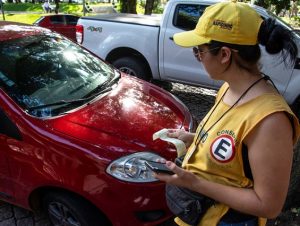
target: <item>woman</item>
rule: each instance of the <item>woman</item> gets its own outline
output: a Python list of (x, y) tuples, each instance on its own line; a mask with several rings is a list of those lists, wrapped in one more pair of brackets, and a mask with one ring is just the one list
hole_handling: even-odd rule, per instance
[[(241, 225), (265, 225), (267, 218), (274, 218), (280, 213), (287, 195), (293, 155), (293, 146), (299, 137), (299, 124), (297, 119), (268, 77), (261, 73), (258, 61), (261, 55), (259, 44), (265, 46), (267, 52), (271, 54), (281, 53), (284, 61), (293, 64), (297, 56), (297, 48), (293, 40), (293, 35), (272, 20), (263, 21), (259, 15), (247, 4), (238, 2), (224, 2), (209, 6), (199, 20), (195, 30), (174, 34), (174, 42), (183, 47), (193, 47), (194, 55), (201, 62), (212, 79), (225, 81), (218, 93), (215, 104), (200, 124), (195, 135), (181, 130), (169, 130), (169, 137), (181, 139), (189, 147), (181, 168), (176, 166), (173, 162), (167, 161), (166, 165), (175, 173), (174, 175), (154, 174), (158, 179), (169, 184), (187, 188), (215, 200), (216, 204), (211, 206), (202, 217), (198, 225), (204, 226)], [(178, 217), (175, 220), (178, 225), (188, 225)]]

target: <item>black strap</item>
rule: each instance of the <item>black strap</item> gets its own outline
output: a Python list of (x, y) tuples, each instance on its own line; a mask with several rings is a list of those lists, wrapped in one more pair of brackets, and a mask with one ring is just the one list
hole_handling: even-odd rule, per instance
[(201, 141), (208, 133), (226, 114), (239, 103), (240, 100), (247, 94), (250, 89), (262, 80), (269, 80), (269, 77), (263, 74), (263, 77), (260, 78), (251, 84), (241, 95), (232, 106), (223, 113), (202, 135), (203, 129), (204, 127), (209, 120), (213, 113), (216, 109), (219, 104), (220, 103), (227, 92), (229, 88), (229, 86), (226, 90), (221, 97), (217, 103), (214, 107), (207, 119), (204, 123), (196, 139), (195, 145), (197, 146)]

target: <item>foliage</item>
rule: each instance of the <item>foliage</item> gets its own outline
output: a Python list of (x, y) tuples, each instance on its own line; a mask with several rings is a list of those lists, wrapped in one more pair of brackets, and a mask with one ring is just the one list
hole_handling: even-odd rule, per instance
[[(154, 0), (153, 9), (151, 10), (153, 14), (154, 13), (159, 14), (163, 13), (164, 8), (163, 7), (159, 0)], [(146, 3), (145, 1), (141, 1), (140, 4), (140, 6), (144, 9), (145, 9)]]
[[(19, 4), (11, 3), (5, 3), (4, 6), (4, 10), (6, 11), (5, 18), (6, 21), (11, 21), (20, 22), (28, 24), (31, 24), (36, 21), (39, 17), (43, 15), (48, 15), (43, 13), (43, 10), (41, 4), (25, 3), (17, 3)], [(59, 12), (64, 13), (70, 13), (78, 15), (82, 15), (82, 6), (81, 4), (67, 3), (60, 3)], [(16, 12), (28, 12), (28, 14), (26, 13), (19, 14), (9, 13), (9, 11)], [(0, 21), (4, 19), (0, 16)]]
[[(145, 10), (146, 0), (119, 0), (119, 5), (117, 9), (119, 12), (124, 13), (132, 13), (136, 14), (136, 13), (140, 14), (144, 14), (145, 12)], [(153, 10), (151, 10), (152, 13), (156, 13), (159, 14), (163, 12), (163, 7), (160, 3), (159, 5), (159, 0), (154, 0), (154, 5)]]
[[(12, 11), (35, 12), (43, 12), (42, 5), (42, 4), (23, 3), (16, 4), (14, 3), (5, 3), (4, 6), (4, 10), (7, 11)], [(64, 13), (70, 13), (81, 14), (82, 12), (82, 4), (72, 3), (62, 3), (62, 1), (59, 5), (59, 12)], [(108, 4), (103, 4), (100, 3), (96, 5), (106, 5)]]
[(284, 10), (289, 10), (290, 8), (290, 0), (255, 0), (255, 4), (263, 7), (267, 9), (268, 8), (270, 9), (272, 5), (275, 9), (275, 13), (278, 15)]
[(275, 12), (278, 16), (280, 12), (285, 9), (286, 10), (290, 9), (290, 0), (270, 0), (270, 3), (273, 5), (275, 5)]
[(300, 29), (300, 17), (296, 16), (298, 17), (293, 17), (288, 19), (290, 20), (284, 20), (291, 25), (293, 27), (298, 30)]
[(257, 0), (254, 2), (257, 6), (258, 5), (265, 8), (269, 8), (271, 4), (270, 1), (272, 0)]

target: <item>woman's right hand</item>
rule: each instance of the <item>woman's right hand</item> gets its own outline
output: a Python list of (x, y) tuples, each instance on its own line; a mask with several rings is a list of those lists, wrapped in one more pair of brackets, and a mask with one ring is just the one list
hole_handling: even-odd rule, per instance
[(173, 138), (179, 139), (180, 140), (184, 142), (187, 148), (192, 144), (195, 134), (193, 133), (188, 132), (182, 129), (168, 129), (168, 137)]

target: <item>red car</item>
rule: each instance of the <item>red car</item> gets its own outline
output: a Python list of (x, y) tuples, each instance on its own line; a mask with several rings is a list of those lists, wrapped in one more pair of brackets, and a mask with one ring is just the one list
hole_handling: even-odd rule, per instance
[(153, 133), (163, 128), (184, 128), (191, 131), (194, 123), (188, 110), (178, 99), (155, 85), (121, 73), (72, 41), (43, 28), (0, 21), (0, 113), (1, 117), (0, 132), (0, 198), (5, 201), (34, 211), (42, 209), (46, 211), (54, 225), (99, 226), (114, 225), (119, 226), (157, 225), (171, 216), (166, 205), (164, 195), (164, 184), (154, 179), (151, 172), (144, 165), (145, 160), (155, 160), (162, 157), (173, 161), (177, 154), (174, 147), (160, 140), (152, 140)]
[(60, 14), (56, 14), (54, 15), (48, 15), (42, 16), (32, 24), (34, 25), (44, 27), (59, 33), (69, 38), (74, 41), (76, 41), (76, 26), (77, 22), (80, 17), (76, 16), (77, 15)]

